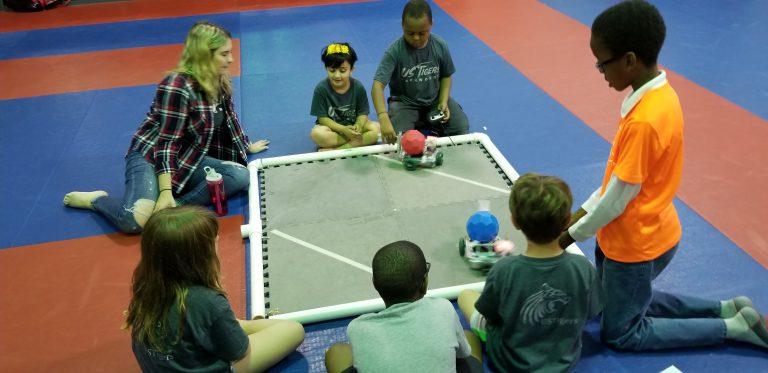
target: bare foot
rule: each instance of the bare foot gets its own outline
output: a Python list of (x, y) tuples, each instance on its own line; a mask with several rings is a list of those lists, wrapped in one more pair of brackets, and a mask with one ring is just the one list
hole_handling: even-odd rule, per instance
[(106, 191), (98, 190), (99, 191), (85, 192), (76, 192), (78, 191), (71, 192), (65, 195), (63, 201), (64, 205), (75, 208), (86, 209), (93, 210), (92, 202), (99, 197), (108, 196), (108, 194)]

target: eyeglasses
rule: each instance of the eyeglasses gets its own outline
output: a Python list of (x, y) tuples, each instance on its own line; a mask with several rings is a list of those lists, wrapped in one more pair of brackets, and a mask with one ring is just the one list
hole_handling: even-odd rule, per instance
[(598, 61), (595, 63), (595, 67), (597, 68), (600, 73), (605, 73), (605, 66), (618, 60), (622, 58), (625, 55), (621, 55), (619, 56), (615, 56), (604, 61)]

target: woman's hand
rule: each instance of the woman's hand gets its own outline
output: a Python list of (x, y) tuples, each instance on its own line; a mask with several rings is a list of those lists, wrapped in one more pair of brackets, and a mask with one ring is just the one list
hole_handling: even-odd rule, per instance
[(154, 207), (153, 214), (161, 210), (172, 207), (176, 207), (176, 203), (171, 190), (169, 189), (164, 189), (159, 195)]
[(248, 151), (251, 155), (252, 154), (258, 153), (268, 149), (269, 141), (265, 139), (263, 139), (255, 142), (251, 142), (248, 147)]

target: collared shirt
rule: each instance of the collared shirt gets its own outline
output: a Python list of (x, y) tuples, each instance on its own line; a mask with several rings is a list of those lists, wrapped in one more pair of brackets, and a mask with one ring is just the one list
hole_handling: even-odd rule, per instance
[[(574, 240), (581, 242), (595, 235), (598, 230), (612, 221), (623, 213), (627, 205), (640, 193), (641, 183), (629, 183), (621, 180), (612, 174), (607, 186), (600, 186), (581, 207), (588, 213), (568, 229), (569, 233)], [(623, 101), (620, 112), (621, 118), (625, 118), (628, 113), (632, 110), (647, 92), (654, 89), (660, 88), (667, 83), (665, 71), (661, 71), (659, 75), (645, 84), (636, 91), (630, 92)]]
[(623, 212), (597, 231), (597, 238), (603, 252), (610, 259), (627, 263), (641, 262), (655, 259), (675, 245), (681, 238), (681, 226), (673, 202), (681, 178), (683, 159), (683, 115), (678, 96), (666, 80), (666, 75), (662, 70), (661, 74), (627, 96), (622, 105), (618, 131), (614, 139), (603, 180), (601, 194), (605, 197), (611, 179), (615, 178), (627, 184), (640, 184), (640, 189), (636, 196), (627, 204)]
[(231, 97), (222, 98), (226, 118), (222, 127), (214, 124), (214, 106), (192, 76), (188, 74), (175, 72), (170, 74), (159, 84), (152, 107), (134, 135), (128, 152), (138, 151), (151, 163), (155, 165), (155, 174), (171, 173), (172, 185), (175, 193), (179, 194), (205, 155), (222, 160), (246, 164), (247, 158), (248, 137), (244, 133), (234, 110), (234, 105)]

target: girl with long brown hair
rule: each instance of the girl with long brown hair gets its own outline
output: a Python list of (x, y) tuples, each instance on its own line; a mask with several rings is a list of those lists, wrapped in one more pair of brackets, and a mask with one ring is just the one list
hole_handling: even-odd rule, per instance
[(212, 213), (199, 207), (188, 206), (165, 209), (152, 215), (145, 226), (141, 241), (141, 259), (133, 274), (132, 297), (127, 313), (126, 327), (131, 329), (133, 351), (142, 370), (146, 372), (163, 371), (225, 371), (248, 372), (265, 370), (293, 351), (303, 341), (304, 333), (301, 324), (286, 320), (237, 320), (220, 284), (220, 263), (217, 255), (218, 243), (218, 223)]

